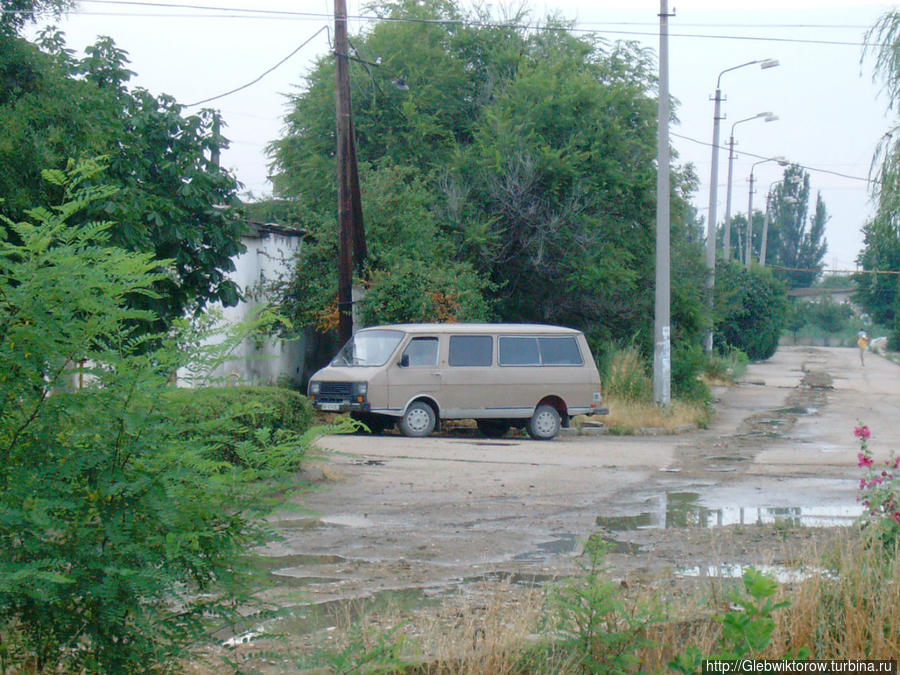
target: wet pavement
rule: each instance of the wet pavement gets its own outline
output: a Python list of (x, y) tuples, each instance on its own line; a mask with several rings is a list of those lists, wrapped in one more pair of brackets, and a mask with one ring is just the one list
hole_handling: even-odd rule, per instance
[(745, 564), (778, 564), (777, 546), (786, 528), (830, 528), (850, 525), (860, 512), (855, 499), (859, 476), (853, 427), (861, 421), (871, 426), (876, 457), (886, 456), (900, 436), (895, 419), (900, 403), (900, 367), (872, 353), (862, 369), (855, 349), (786, 347), (765, 363), (752, 365), (738, 386), (717, 390), (716, 415), (710, 428), (672, 436), (567, 436), (548, 443), (519, 438), (496, 440), (467, 437), (426, 438), (338, 436), (321, 439), (323, 455), (310, 461), (309, 475), (319, 484), (275, 520), (283, 539), (264, 549), (275, 586), (265, 597), (295, 609), (296, 626), (319, 626), (316, 619), (301, 619), (308, 608), (363, 598), (391, 598), (420, 603), (439, 601), (440, 596), (487, 580), (509, 578), (533, 584), (578, 570), (578, 556), (587, 538), (598, 534), (612, 543), (609, 557), (613, 574), (728, 575)]

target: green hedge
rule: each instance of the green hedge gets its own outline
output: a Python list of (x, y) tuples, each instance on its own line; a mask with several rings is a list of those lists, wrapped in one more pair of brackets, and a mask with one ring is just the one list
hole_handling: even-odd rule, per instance
[(210, 457), (244, 465), (248, 463), (247, 446), (253, 447), (263, 437), (282, 437), (304, 434), (312, 425), (314, 414), (312, 406), (306, 397), (290, 389), (278, 387), (252, 386), (212, 387), (194, 389), (174, 389), (165, 393), (166, 413), (182, 422), (196, 428), (209, 440)]

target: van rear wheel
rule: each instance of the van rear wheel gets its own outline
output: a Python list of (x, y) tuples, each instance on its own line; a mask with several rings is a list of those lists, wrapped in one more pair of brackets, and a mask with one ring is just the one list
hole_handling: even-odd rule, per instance
[(561, 420), (559, 412), (552, 405), (542, 404), (537, 407), (533, 415), (529, 420), (527, 424), (527, 432), (534, 440), (551, 440), (557, 436), (560, 430), (561, 424)]
[(482, 436), (489, 438), (499, 438), (505, 435), (510, 428), (510, 423), (502, 420), (477, 420), (477, 426)]
[(436, 416), (432, 407), (428, 404), (422, 401), (414, 401), (407, 409), (399, 423), (400, 430), (405, 436), (418, 438), (425, 437), (431, 434), (435, 427), (436, 423)]

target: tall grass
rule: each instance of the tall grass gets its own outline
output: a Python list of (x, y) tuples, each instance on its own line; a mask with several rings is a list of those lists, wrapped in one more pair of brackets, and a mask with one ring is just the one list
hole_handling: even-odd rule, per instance
[(779, 650), (789, 650), (804, 645), (810, 649), (812, 658), (823, 659), (859, 658), (892, 659), (900, 655), (900, 551), (896, 546), (889, 550), (861, 535), (849, 534), (827, 550), (812, 557), (817, 563), (819, 571), (804, 581), (790, 595), (791, 605), (780, 622), (774, 642)]
[(615, 350), (611, 354), (608, 359), (604, 375), (604, 385), (608, 398), (627, 403), (652, 403), (653, 391), (652, 381), (648, 373), (644, 359), (636, 347), (632, 346)]

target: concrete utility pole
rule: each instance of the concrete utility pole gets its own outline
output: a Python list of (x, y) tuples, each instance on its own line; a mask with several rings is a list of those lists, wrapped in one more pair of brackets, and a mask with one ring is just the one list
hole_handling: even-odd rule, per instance
[(670, 115), (668, 61), (668, 0), (660, 0), (658, 123), (658, 165), (657, 188), (655, 306), (653, 381), (654, 400), (658, 405), (667, 406), (671, 401), (670, 290), (670, 177), (669, 122)]
[(349, 44), (347, 26), (346, 0), (335, 0), (336, 116), (339, 237), (339, 286), (338, 290), (339, 336), (342, 343), (349, 340), (353, 332), (352, 307), (353, 267), (361, 275), (367, 253), (358, 174), (354, 130), (351, 112), (351, 102), (349, 68)]
[(756, 119), (762, 118), (766, 122), (778, 121), (778, 116), (770, 112), (763, 112), (737, 121), (732, 124), (729, 140), (729, 150), (727, 180), (726, 197), (726, 208), (724, 224), (724, 247), (723, 256), (726, 261), (730, 260), (731, 252), (731, 217), (732, 195), (733, 159), (735, 159), (734, 150), (735, 141), (734, 136), (735, 127), (739, 124)]
[[(721, 90), (721, 79), (725, 73), (759, 63), (761, 68), (766, 69), (780, 65), (776, 59), (763, 59), (750, 61), (722, 70), (717, 78), (714, 100), (713, 134), (710, 179), (710, 186), (706, 250), (705, 260), (707, 269), (707, 294), (708, 304), (712, 309), (715, 277), (715, 265), (717, 210), (718, 171), (718, 159), (720, 128), (720, 121), (725, 118), (721, 111), (721, 104), (724, 99)], [(711, 352), (713, 347), (713, 334), (711, 326), (705, 339), (705, 348), (707, 352)]]

